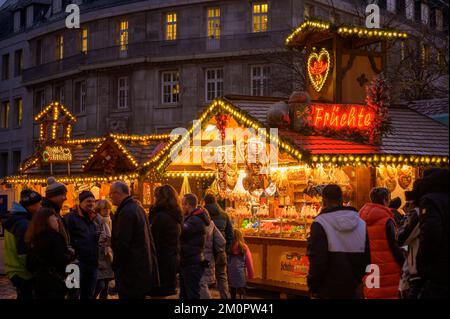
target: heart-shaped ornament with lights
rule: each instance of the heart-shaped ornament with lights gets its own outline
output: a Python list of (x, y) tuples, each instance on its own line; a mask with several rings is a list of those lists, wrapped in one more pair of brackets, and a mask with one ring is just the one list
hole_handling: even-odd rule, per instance
[(329, 73), (331, 69), (331, 58), (329, 52), (323, 47), (319, 53), (313, 52), (310, 54), (307, 63), (307, 67), (309, 78), (314, 88), (317, 92), (321, 91), (327, 79)]

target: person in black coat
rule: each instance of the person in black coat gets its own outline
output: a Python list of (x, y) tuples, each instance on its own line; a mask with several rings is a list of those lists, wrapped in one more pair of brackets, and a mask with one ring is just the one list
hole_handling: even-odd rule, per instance
[(160, 285), (151, 290), (150, 295), (156, 297), (164, 297), (177, 294), (177, 275), (180, 257), (180, 238), (183, 220), (183, 215), (176, 190), (171, 185), (165, 185), (155, 189), (155, 205), (150, 208), (149, 219), (156, 250), (160, 280)]
[(80, 289), (76, 299), (94, 299), (94, 294), (97, 280), (98, 266), (98, 255), (99, 245), (98, 245), (100, 230), (95, 222), (96, 214), (94, 210), (95, 200), (93, 193), (87, 190), (83, 190), (79, 195), (79, 205), (63, 218), (65, 222), (66, 228), (69, 233), (70, 243), (76, 254), (80, 271)]
[(206, 194), (204, 198), (205, 208), (208, 212), (211, 219), (222, 234), (226, 241), (226, 250), (218, 254), (215, 261), (215, 272), (217, 287), (221, 299), (229, 299), (231, 298), (229, 290), (227, 268), (227, 252), (229, 252), (232, 246), (234, 234), (233, 225), (230, 218), (226, 212), (219, 206), (215, 197), (213, 194)]
[(198, 198), (193, 194), (185, 194), (182, 200), (182, 207), (185, 215), (181, 237), (181, 249), (180, 272), (180, 299), (200, 299), (200, 282), (205, 270), (208, 266), (208, 263), (205, 259), (204, 252), (206, 237), (206, 228), (210, 223), (210, 218), (208, 212), (198, 206)]
[(389, 207), (394, 216), (394, 220), (396, 224), (397, 228), (401, 226), (404, 221), (406, 217), (402, 214), (399, 211), (400, 206), (401, 208), (402, 202), (400, 198), (401, 197), (396, 197), (389, 202)]
[(113, 220), (112, 241), (112, 247), (114, 255), (112, 266), (115, 273), (116, 286), (120, 299), (143, 299), (154, 287), (159, 286), (159, 276), (154, 243), (145, 211), (141, 204), (130, 195), (130, 190), (127, 184), (121, 181), (117, 181), (111, 185), (110, 192), (110, 196), (112, 203), (118, 207)]
[(448, 217), (449, 213), (449, 171), (445, 169), (432, 168), (424, 171), (423, 178), (417, 183), (413, 189), (414, 196), (417, 200), (420, 211), (419, 218), (420, 233), (419, 238), (419, 247), (416, 258), (418, 272), (423, 282), (423, 287), (418, 298), (448, 298), (449, 278), (449, 221)]
[(28, 247), (27, 262), (27, 268), (34, 275), (34, 280), (33, 284), (35, 297), (38, 299), (64, 299), (68, 291), (65, 282), (67, 266), (73, 258), (73, 254), (70, 251), (63, 236), (60, 231), (61, 224), (57, 215), (52, 209), (43, 208), (35, 214), (25, 235), (25, 241)]

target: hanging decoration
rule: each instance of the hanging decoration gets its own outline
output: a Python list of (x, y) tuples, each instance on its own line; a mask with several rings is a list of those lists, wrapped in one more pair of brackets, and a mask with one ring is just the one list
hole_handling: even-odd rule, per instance
[[(227, 189), (227, 174), (226, 153), (225, 149), (223, 149), (217, 153), (220, 159), (217, 163), (218, 179), (218, 190), (220, 197), (225, 198)], [(216, 126), (221, 135), (222, 142), (222, 146), (224, 143), (226, 132), (226, 128), (230, 117), (226, 114), (220, 113), (215, 114)]]
[(309, 55), (307, 63), (307, 67), (308, 75), (312, 85), (317, 92), (321, 91), (328, 77), (329, 73), (331, 69), (331, 60), (330, 53), (323, 47), (319, 53), (313, 52)]

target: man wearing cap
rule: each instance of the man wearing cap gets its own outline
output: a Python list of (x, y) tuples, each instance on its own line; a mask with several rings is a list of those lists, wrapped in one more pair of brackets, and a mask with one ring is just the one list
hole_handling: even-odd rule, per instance
[(67, 243), (69, 244), (70, 241), (66, 226), (60, 214), (62, 206), (67, 199), (67, 187), (62, 183), (57, 182), (54, 177), (48, 177), (47, 184), (45, 192), (45, 196), (42, 201), (42, 206), (44, 207), (53, 209), (58, 215), (60, 219), (61, 223), (60, 231), (66, 240)]
[(67, 215), (64, 218), (70, 238), (70, 243), (75, 252), (76, 257), (78, 260), (78, 265), (80, 269), (80, 299), (93, 299), (97, 279), (98, 265), (98, 244), (100, 231), (95, 221), (96, 215), (94, 210), (95, 200), (93, 193), (87, 190), (83, 190), (79, 195), (79, 205)]
[(40, 194), (32, 190), (26, 189), (21, 192), (20, 199), (20, 203), (13, 202), (12, 213), (1, 216), (3, 228), (5, 229), (5, 262), (6, 274), (16, 289), (17, 295), (17, 299), (32, 299), (32, 275), (26, 268), (26, 247), (24, 238), (33, 214), (37, 212), (41, 207), (41, 202), (42, 198)]

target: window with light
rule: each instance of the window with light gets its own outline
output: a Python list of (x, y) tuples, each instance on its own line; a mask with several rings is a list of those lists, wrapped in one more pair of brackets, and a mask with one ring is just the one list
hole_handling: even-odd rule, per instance
[(167, 13), (166, 16), (166, 40), (168, 41), (172, 41), (176, 40), (177, 36), (177, 14), (175, 13)]
[(220, 8), (208, 8), (207, 19), (207, 35), (209, 39), (219, 39), (220, 37), (221, 32), (220, 27), (221, 29), (220, 23), (220, 19), (221, 13)]
[(120, 51), (127, 51), (128, 47), (128, 21), (126, 20), (122, 20), (120, 23), (119, 39)]
[(253, 32), (257, 33), (260, 32), (267, 32), (268, 30), (268, 3), (257, 3), (253, 4)]
[(62, 35), (58, 35), (56, 38), (56, 59), (58, 60), (62, 60), (63, 58), (63, 50), (64, 42), (63, 37)]
[(81, 28), (81, 51), (83, 54), (87, 54), (88, 48), (88, 32), (87, 28), (83, 28), (82, 30)]

